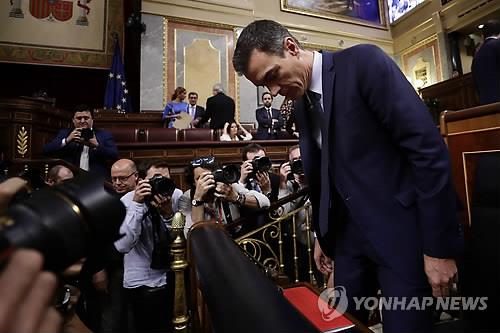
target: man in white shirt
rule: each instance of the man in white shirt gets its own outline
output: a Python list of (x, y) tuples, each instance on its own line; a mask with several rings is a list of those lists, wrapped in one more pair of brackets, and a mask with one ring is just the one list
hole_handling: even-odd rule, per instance
[(203, 127), (203, 122), (202, 124), (201, 120), (205, 114), (205, 110), (202, 106), (198, 106), (197, 104), (198, 98), (198, 94), (195, 92), (189, 92), (188, 96), (189, 106), (188, 110), (189, 114), (193, 119), (191, 123), (191, 127), (199, 128)]
[(136, 189), (123, 196), (121, 200), (128, 210), (120, 230), (123, 237), (115, 242), (115, 248), (124, 254), (124, 276), (123, 285), (126, 289), (133, 313), (136, 332), (170, 332), (172, 328), (171, 324), (173, 304), (174, 281), (169, 272), (171, 222), (174, 214), (178, 209), (178, 200), (182, 193), (172, 181), (169, 193), (156, 193), (155, 186), (152, 186), (150, 180), (154, 177), (164, 177), (163, 181), (170, 178), (169, 168), (165, 161), (152, 161), (146, 168), (146, 178), (139, 181)]

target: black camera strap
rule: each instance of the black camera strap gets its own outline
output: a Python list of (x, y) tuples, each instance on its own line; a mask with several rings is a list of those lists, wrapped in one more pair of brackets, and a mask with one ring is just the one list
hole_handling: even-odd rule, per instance
[(220, 218), (224, 217), (226, 224), (231, 224), (233, 221), (231, 214), (230, 206), (228, 202), (224, 201), (219, 199), (219, 203), (221, 204), (218, 206), (223, 208), (218, 213), (224, 216), (220, 216)]

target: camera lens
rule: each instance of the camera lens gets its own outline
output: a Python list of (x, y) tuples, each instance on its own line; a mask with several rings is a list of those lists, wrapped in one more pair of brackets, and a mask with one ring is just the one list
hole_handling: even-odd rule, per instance
[(98, 244), (110, 243), (119, 238), (119, 228), (125, 216), (125, 208), (118, 198), (114, 197), (105, 190), (103, 184), (103, 179), (92, 175), (85, 175), (51, 188), (46, 188), (33, 192), (32, 196), (28, 198), (15, 203), (9, 208), (4, 218), (10, 221), (0, 228), (0, 254), (9, 248), (27, 247), (39, 250), (45, 256), (45, 267), (56, 272), (67, 267), (86, 255), (91, 241)]
[(214, 170), (212, 174), (213, 174), (215, 182), (221, 182), (227, 184), (231, 184), (235, 183), (239, 180), (240, 174), (238, 167), (235, 165), (228, 165), (221, 168)]

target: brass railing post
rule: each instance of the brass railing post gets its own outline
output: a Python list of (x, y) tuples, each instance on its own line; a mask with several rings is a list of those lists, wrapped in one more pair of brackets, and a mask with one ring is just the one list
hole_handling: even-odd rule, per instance
[(187, 256), (186, 239), (184, 235), (185, 217), (181, 212), (176, 212), (172, 221), (172, 231), (174, 236), (174, 240), (171, 246), (172, 262), (171, 267), (175, 275), (174, 307), (173, 316), (173, 320), (174, 330), (177, 332), (188, 332), (189, 318), (186, 297), (185, 272), (188, 265)]

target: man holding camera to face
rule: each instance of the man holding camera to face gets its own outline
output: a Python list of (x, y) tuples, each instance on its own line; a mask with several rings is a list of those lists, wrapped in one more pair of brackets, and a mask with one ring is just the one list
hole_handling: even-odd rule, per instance
[(74, 129), (62, 129), (55, 138), (44, 146), (43, 153), (53, 155), (77, 166), (84, 170), (97, 173), (109, 179), (109, 169), (107, 166), (107, 160), (116, 160), (118, 156), (117, 148), (110, 132), (102, 130), (94, 130), (92, 110), (87, 105), (79, 105), (75, 107), (73, 118)]
[(279, 176), (269, 172), (272, 166), (271, 160), (266, 155), (265, 148), (258, 144), (250, 144), (242, 148), (242, 158), (243, 162), (241, 166), (241, 173), (239, 183), (248, 189), (257, 191), (267, 196), (271, 202), (277, 201), (278, 197), (280, 180)]
[(172, 317), (174, 281), (168, 272), (170, 264), (170, 236), (171, 222), (174, 214), (178, 209), (178, 201), (182, 194), (181, 190), (177, 189), (174, 183), (170, 178), (169, 168), (166, 162), (160, 160), (149, 163), (146, 167), (146, 178), (139, 181), (135, 190), (124, 195), (121, 200), (128, 210), (119, 232), (125, 236), (115, 242), (116, 249), (124, 254), (124, 283), (132, 309), (136, 331), (141, 332), (160, 332), (171, 331), (172, 327), (171, 322)]
[[(240, 210), (244, 208), (256, 210), (256, 209), (269, 207), (270, 203), (269, 199), (264, 195), (253, 190), (249, 190), (238, 183), (239, 175), (238, 168), (233, 165), (221, 167), (217, 164), (213, 156), (208, 156), (195, 159), (191, 161), (186, 171), (186, 180), (192, 188), (184, 193), (182, 200), (183, 202), (182, 207), (186, 216), (186, 228), (190, 228), (194, 224), (203, 221), (214, 220), (218, 223), (228, 224), (240, 217)], [(188, 200), (191, 204), (186, 204)]]

